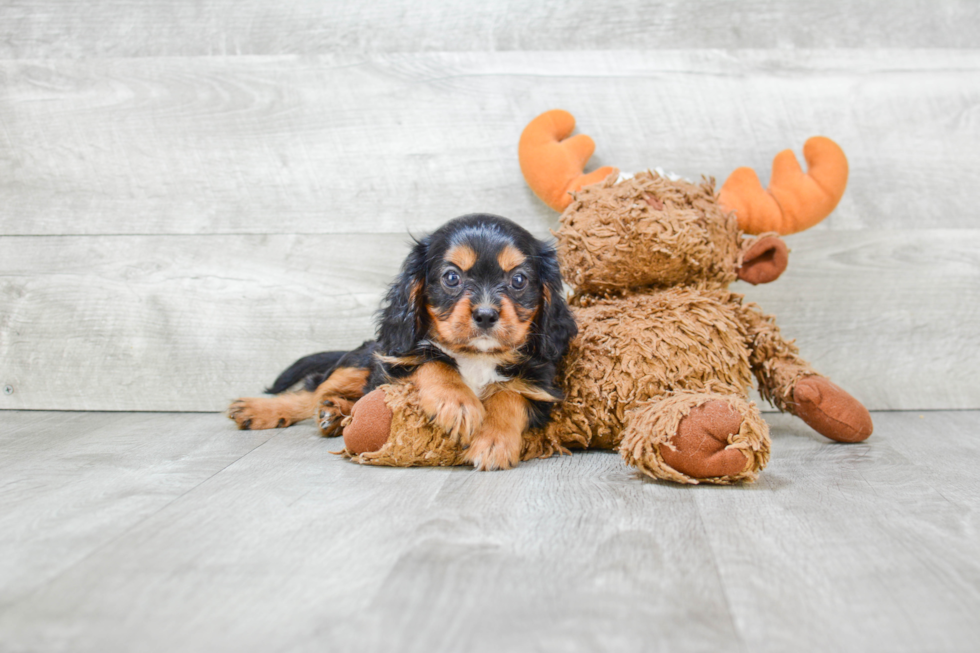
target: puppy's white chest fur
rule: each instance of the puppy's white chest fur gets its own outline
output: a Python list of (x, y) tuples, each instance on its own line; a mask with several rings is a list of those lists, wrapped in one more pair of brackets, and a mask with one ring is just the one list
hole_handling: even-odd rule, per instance
[(479, 398), (487, 386), (493, 383), (501, 382), (508, 379), (497, 371), (496, 361), (490, 357), (484, 356), (471, 356), (463, 354), (457, 354), (452, 357), (456, 360), (462, 379)]
[(497, 362), (492, 356), (467, 354), (453, 352), (438, 345), (441, 350), (455, 360), (461, 377), (466, 385), (471, 388), (477, 397), (481, 397), (483, 392), (488, 385), (508, 380), (508, 378), (500, 374), (497, 369)]

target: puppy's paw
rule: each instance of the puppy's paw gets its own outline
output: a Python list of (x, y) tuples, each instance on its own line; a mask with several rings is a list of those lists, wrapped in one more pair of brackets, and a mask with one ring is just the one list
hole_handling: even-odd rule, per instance
[(455, 441), (464, 446), (468, 445), (472, 436), (481, 425), (485, 416), (485, 410), (483, 405), (476, 397), (469, 394), (451, 389), (446, 389), (442, 395), (422, 402), (423, 408), (434, 424), (443, 430)]
[(316, 419), (317, 425), (320, 432), (324, 437), (336, 437), (341, 435), (343, 430), (342, 423), (345, 417), (349, 415), (351, 411), (352, 402), (344, 399), (335, 397), (331, 399), (324, 399), (320, 402), (317, 410)]
[(293, 423), (290, 419), (280, 408), (275, 398), (266, 398), (259, 397), (237, 399), (229, 407), (227, 416), (235, 422), (241, 430), (259, 430), (286, 427)]
[(513, 468), (519, 463), (522, 444), (522, 438), (520, 433), (508, 433), (498, 430), (486, 429), (477, 434), (464, 454), (464, 459), (480, 471), (504, 470)]

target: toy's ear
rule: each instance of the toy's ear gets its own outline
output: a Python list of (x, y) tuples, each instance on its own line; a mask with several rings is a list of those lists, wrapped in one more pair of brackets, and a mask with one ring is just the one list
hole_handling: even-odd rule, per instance
[(741, 265), (737, 271), (738, 278), (754, 285), (771, 282), (777, 279), (787, 267), (789, 250), (783, 241), (779, 237), (772, 235), (766, 235), (749, 242), (748, 246), (743, 252)]
[(429, 238), (425, 238), (414, 245), (399, 274), (388, 290), (380, 315), (377, 334), (379, 343), (383, 353), (389, 356), (407, 356), (424, 335), (426, 316), (424, 309), (425, 286), (427, 271), (426, 262), (429, 242)]

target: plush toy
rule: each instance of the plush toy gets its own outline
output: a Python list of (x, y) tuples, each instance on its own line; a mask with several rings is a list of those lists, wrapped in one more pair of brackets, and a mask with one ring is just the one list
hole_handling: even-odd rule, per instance
[[(803, 147), (809, 170), (804, 173), (790, 150), (775, 158), (769, 189), (763, 190), (753, 170), (736, 169), (716, 195), (713, 180), (692, 183), (649, 171), (623, 179), (613, 167), (582, 174), (595, 145), (587, 135), (570, 136), (575, 124), (571, 114), (557, 110), (540, 115), (526, 127), (519, 144), (520, 165), (530, 187), (544, 202), (562, 214), (556, 235), (563, 275), (575, 292), (570, 300), (579, 328), (559, 376), (565, 397), (547, 428), (525, 434), (522, 459), (548, 456), (574, 448), (618, 449), (628, 464), (653, 477), (683, 483), (752, 481), (768, 462), (770, 447), (768, 427), (748, 393), (754, 375), (761, 395), (781, 411), (794, 413), (822, 435), (840, 442), (860, 442), (872, 433), (871, 417), (863, 405), (809, 366), (792, 342), (783, 338), (774, 320), (727, 287), (738, 278), (753, 284), (773, 282), (787, 266), (788, 250), (777, 235), (806, 230), (830, 214), (844, 192), (848, 173), (845, 155), (834, 142), (817, 136)], [(347, 454), (359, 463), (392, 465), (461, 465), (461, 451), (417, 410), (411, 383), (381, 387), (357, 402), (344, 432)]]

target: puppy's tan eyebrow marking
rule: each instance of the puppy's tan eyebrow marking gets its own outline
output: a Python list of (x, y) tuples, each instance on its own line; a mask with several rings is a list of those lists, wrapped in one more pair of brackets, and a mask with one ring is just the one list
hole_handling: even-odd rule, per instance
[(509, 271), (521, 264), (527, 259), (514, 245), (507, 244), (500, 252), (497, 256), (498, 265), (505, 271)]
[(445, 260), (454, 264), (464, 271), (470, 270), (477, 260), (477, 255), (475, 251), (467, 245), (455, 245), (446, 253)]

